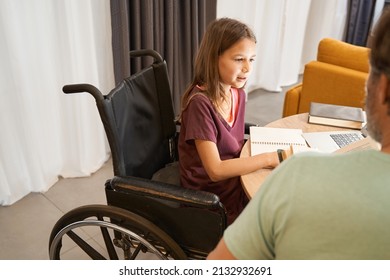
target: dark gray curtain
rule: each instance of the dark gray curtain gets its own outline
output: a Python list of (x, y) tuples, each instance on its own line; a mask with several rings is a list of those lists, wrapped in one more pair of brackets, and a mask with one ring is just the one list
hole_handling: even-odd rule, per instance
[(153, 49), (160, 53), (167, 63), (172, 91), (175, 113), (179, 114), (181, 96), (192, 77), (194, 56), (198, 48), (200, 41), (209, 22), (216, 18), (216, 0), (111, 0), (112, 32), (112, 39), (115, 79), (117, 83), (126, 77), (139, 70), (151, 61), (136, 59), (130, 61), (128, 54), (130, 50), (143, 49)]
[(371, 27), (375, 5), (376, 0), (349, 0), (349, 10), (347, 26), (346, 35), (345, 41), (352, 44), (360, 46), (366, 46), (369, 34)]

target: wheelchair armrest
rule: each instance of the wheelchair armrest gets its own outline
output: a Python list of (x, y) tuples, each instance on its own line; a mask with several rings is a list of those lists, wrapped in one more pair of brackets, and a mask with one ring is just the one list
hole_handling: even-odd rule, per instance
[(114, 178), (108, 181), (113, 189), (120, 191), (134, 193), (145, 196), (173, 201), (197, 207), (201, 208), (216, 209), (221, 208), (222, 203), (220, 201), (218, 196), (212, 193), (203, 191), (190, 189), (166, 183), (135, 177), (123, 177), (115, 176)]
[(249, 135), (250, 133), (249, 127), (250, 128), (252, 126), (258, 126), (257, 124), (251, 123), (247, 123), (246, 121), (245, 126), (245, 130), (244, 134), (245, 134)]

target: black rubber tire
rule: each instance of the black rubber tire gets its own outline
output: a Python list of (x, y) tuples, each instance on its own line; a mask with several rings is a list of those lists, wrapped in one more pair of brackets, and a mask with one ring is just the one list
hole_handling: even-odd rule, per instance
[[(166, 233), (148, 220), (136, 214), (117, 207), (106, 205), (87, 205), (76, 208), (70, 211), (60, 218), (52, 229), (49, 242), (49, 255), (50, 259), (61, 259), (63, 238), (68, 236), (90, 259), (119, 259), (117, 251), (119, 247), (123, 252), (123, 259), (136, 259), (140, 256), (140, 252), (153, 254), (159, 259), (187, 259), (186, 255), (178, 244)], [(100, 227), (100, 232), (103, 239), (105, 248), (101, 246), (96, 246), (96, 242), (90, 242), (91, 237), (85, 238), (86, 233), (82, 228), (91, 226)], [(104, 253), (100, 252), (103, 248)]]

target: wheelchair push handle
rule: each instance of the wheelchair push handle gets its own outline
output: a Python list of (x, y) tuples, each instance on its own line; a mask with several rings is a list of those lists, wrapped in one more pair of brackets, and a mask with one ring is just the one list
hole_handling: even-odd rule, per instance
[(102, 94), (99, 89), (98, 89), (94, 86), (90, 84), (72, 84), (68, 85), (65, 85), (62, 90), (63, 90), (64, 93), (69, 94), (76, 93), (87, 92), (94, 96), (95, 99), (97, 100), (104, 99), (103, 95)]
[(133, 50), (129, 52), (130, 58), (135, 57), (152, 56), (155, 60), (155, 61), (159, 63), (164, 61), (161, 55), (157, 52), (151, 49), (143, 49), (139, 50)]

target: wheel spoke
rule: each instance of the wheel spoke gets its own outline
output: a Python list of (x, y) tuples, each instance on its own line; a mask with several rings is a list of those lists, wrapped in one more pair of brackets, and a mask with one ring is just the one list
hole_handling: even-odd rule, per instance
[(72, 231), (70, 231), (66, 233), (85, 253), (93, 259), (98, 260), (105, 260), (104, 256), (103, 256), (86, 242), (82, 239), (76, 234)]
[(138, 255), (142, 248), (147, 248), (141, 243), (140, 242), (134, 251), (131, 255), (129, 259), (131, 260), (135, 260), (135, 259)]
[(117, 260), (119, 259), (113, 244), (107, 228), (101, 227), (100, 227), (106, 247), (108, 253), (111, 260)]
[[(113, 260), (117, 260), (119, 259), (113, 244), (107, 228), (103, 227), (100, 227), (105, 245), (110, 259)], [(103, 221), (103, 219), (101, 215), (97, 215), (98, 220)]]

